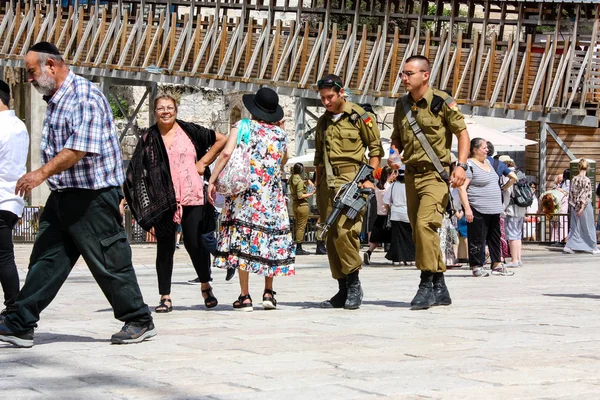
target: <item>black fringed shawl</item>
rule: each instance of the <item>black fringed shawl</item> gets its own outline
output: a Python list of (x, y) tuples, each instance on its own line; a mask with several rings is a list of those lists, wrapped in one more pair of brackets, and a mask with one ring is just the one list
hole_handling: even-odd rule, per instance
[[(126, 172), (126, 178), (124, 186), (125, 197), (134, 217), (140, 226), (147, 231), (154, 227), (160, 229), (160, 223), (172, 223), (171, 219), (177, 208), (176, 199), (171, 177), (168, 157), (164, 143), (156, 125), (153, 125), (139, 140)], [(195, 124), (177, 120), (178, 124), (191, 140), (195, 147), (197, 160), (201, 159), (215, 142), (216, 136), (214, 131)], [(210, 179), (210, 172), (207, 166), (204, 176), (205, 180)], [(166, 215), (170, 218), (162, 218)]]

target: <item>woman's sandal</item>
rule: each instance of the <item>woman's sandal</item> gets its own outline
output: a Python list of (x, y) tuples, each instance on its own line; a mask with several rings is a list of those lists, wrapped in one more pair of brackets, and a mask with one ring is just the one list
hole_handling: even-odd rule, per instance
[[(249, 294), (242, 296), (241, 294), (238, 298), (233, 304), (233, 306), (234, 310), (239, 311), (244, 311), (248, 312), (253, 311), (253, 308), (252, 299)], [(244, 303), (245, 299), (250, 301), (248, 303)]]
[[(277, 302), (274, 296), (277, 293), (274, 291), (269, 289), (265, 289), (263, 293), (263, 301), (262, 305), (265, 310), (269, 310), (276, 309), (277, 305)], [(271, 296), (266, 296), (267, 294)]]
[[(164, 298), (160, 300), (160, 304), (155, 308), (155, 312), (158, 313), (167, 313), (172, 311), (172, 303), (171, 299), (167, 298)], [(170, 305), (167, 305), (167, 301), (168, 303)]]
[(201, 290), (202, 294), (207, 294), (207, 296), (204, 300), (205, 306), (208, 309), (214, 308), (218, 305), (218, 301), (216, 297), (215, 298), (212, 291), (212, 287), (209, 287), (209, 288)]

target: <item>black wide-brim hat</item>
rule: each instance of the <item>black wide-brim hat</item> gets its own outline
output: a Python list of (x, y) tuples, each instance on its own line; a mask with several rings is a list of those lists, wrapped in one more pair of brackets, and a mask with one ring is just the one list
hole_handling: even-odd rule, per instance
[(283, 120), (284, 112), (278, 102), (279, 100), (277, 93), (268, 87), (264, 87), (259, 89), (256, 94), (247, 94), (243, 95), (242, 99), (245, 106), (248, 110), (255, 118), (268, 122), (277, 122)]

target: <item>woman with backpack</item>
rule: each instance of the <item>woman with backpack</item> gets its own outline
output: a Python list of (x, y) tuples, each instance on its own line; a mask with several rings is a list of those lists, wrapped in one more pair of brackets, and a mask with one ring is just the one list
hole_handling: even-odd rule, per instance
[[(505, 267), (510, 268), (517, 268), (522, 266), (521, 256), (522, 244), (522, 239), (524, 220), (527, 208), (518, 204), (525, 199), (522, 198), (530, 194), (531, 201), (533, 201), (533, 192), (527, 182), (523, 173), (519, 171), (517, 172), (514, 160), (510, 159), (504, 161), (508, 168), (517, 175), (517, 183), (507, 188), (503, 199), (503, 203), (505, 224), (505, 232), (510, 251), (511, 263), (505, 263)], [(524, 188), (520, 185), (525, 185), (528, 190), (527, 194), (522, 192)]]

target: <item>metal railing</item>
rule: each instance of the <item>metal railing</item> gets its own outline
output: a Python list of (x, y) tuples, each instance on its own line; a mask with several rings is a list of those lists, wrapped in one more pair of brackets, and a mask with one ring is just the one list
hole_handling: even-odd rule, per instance
[[(526, 214), (523, 226), (523, 241), (528, 242), (547, 243), (564, 242), (568, 236), (570, 219), (568, 214), (556, 214), (550, 217), (543, 214)], [(23, 215), (16, 225), (13, 231), (13, 241), (16, 243), (31, 243), (34, 241), (39, 228), (39, 219), (44, 207), (36, 206), (29, 206), (24, 209)], [(152, 233), (146, 231), (140, 227), (132, 216), (130, 210), (125, 209), (124, 224), (129, 241), (133, 244), (142, 243), (156, 243), (156, 238)], [(305, 243), (316, 243), (317, 225), (318, 216), (309, 216), (305, 231), (304, 238)], [(293, 235), (295, 235), (295, 221), (292, 216), (290, 219), (290, 228)]]
[(526, 214), (523, 226), (523, 242), (529, 242), (546, 243), (565, 242), (569, 233), (570, 219), (569, 214), (555, 214), (549, 217), (544, 214), (536, 213), (538, 214)]

